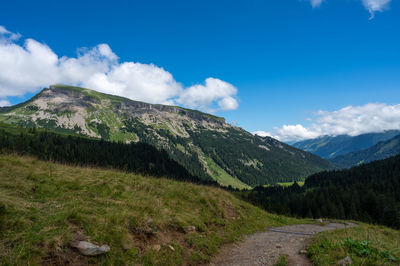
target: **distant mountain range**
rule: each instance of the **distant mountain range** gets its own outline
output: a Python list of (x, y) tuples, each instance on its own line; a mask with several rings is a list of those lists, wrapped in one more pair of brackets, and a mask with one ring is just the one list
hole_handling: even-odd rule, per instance
[(313, 139), (303, 141), (292, 144), (293, 146), (315, 154), (327, 159), (339, 168), (348, 168), (359, 164), (387, 158), (395, 155), (400, 154), (400, 131), (396, 130), (392, 130), (379, 133), (371, 133), (354, 136), (345, 135), (333, 136), (325, 136)]
[(342, 135), (334, 136), (325, 136), (313, 139), (306, 140), (294, 143), (292, 146), (315, 154), (323, 158), (327, 159), (331, 159), (341, 155), (344, 155), (348, 153), (365, 149), (371, 147), (379, 142), (388, 140), (400, 134), (400, 130), (392, 130), (379, 133), (372, 133), (364, 134), (356, 136)]
[(362, 163), (366, 163), (377, 160), (385, 159), (392, 156), (400, 154), (400, 135), (397, 136), (388, 140), (379, 142), (373, 146), (369, 148), (362, 150), (349, 153), (345, 155), (341, 155), (329, 160), (336, 166), (342, 168), (347, 168), (358, 165)]
[(0, 122), (12, 124), (23, 127), (39, 127), (67, 134), (76, 134), (99, 138), (109, 141), (126, 143), (135, 142), (144, 142), (166, 151), (170, 157), (186, 168), (192, 175), (197, 176), (205, 180), (214, 180), (223, 185), (241, 188), (291, 180), (305, 177), (313, 173), (333, 168), (331, 163), (315, 155), (290, 146), (268, 137), (263, 138), (254, 135), (240, 128), (226, 123), (224, 118), (180, 107), (146, 103), (130, 100), (126, 98), (104, 94), (88, 89), (59, 85), (55, 85), (45, 89), (28, 101), (17, 105), (0, 109)]

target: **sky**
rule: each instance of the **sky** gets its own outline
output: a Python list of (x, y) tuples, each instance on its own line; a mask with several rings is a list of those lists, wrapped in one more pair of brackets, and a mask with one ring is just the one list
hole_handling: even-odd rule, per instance
[(400, 0), (258, 0), (146, 1), (74, 1), (37, 1), (3, 0), (0, 5), (0, 106), (11, 105), (24, 101), (51, 84), (71, 84), (147, 102), (177, 105), (209, 112), (226, 118), (228, 122), (260, 135), (269, 135), (286, 142), (328, 135), (348, 134), (352, 135), (400, 128)]

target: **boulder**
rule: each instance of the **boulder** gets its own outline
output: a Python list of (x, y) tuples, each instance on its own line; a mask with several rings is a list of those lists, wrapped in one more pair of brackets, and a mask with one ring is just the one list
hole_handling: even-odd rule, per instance
[(86, 241), (74, 241), (70, 243), (71, 246), (79, 250), (80, 253), (86, 256), (95, 256), (99, 255), (104, 254), (110, 251), (110, 247), (107, 245), (105, 245), (99, 246)]

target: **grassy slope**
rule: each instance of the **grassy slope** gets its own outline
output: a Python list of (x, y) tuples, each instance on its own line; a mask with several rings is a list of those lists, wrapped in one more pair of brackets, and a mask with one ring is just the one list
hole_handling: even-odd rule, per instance
[[(245, 234), (265, 229), (266, 226), (277, 226), (305, 221), (270, 214), (238, 199), (226, 191), (217, 188), (177, 182), (169, 179), (159, 179), (109, 170), (75, 167), (39, 161), (33, 158), (0, 155), (0, 264), (33, 265), (44, 263), (89, 263), (114, 265), (155, 264), (175, 265), (180, 264), (194, 264), (207, 261), (217, 250), (220, 245), (236, 240)], [(111, 251), (104, 256), (89, 258), (78, 255), (68, 244), (76, 234), (82, 234), (89, 240), (96, 243), (110, 245)], [(187, 226), (196, 226), (196, 232), (186, 233), (181, 229)], [(155, 245), (161, 245), (159, 252), (154, 250)], [(151, 234), (142, 233), (150, 230)], [(174, 252), (168, 245), (174, 247)]]
[[(354, 265), (399, 265), (400, 253), (400, 231), (391, 229), (381, 226), (374, 226), (360, 223), (357, 227), (344, 230), (325, 232), (317, 235), (308, 249), (308, 254), (316, 265), (335, 265), (338, 260), (348, 256), (353, 260)], [(347, 239), (353, 240), (358, 244), (349, 245)]]

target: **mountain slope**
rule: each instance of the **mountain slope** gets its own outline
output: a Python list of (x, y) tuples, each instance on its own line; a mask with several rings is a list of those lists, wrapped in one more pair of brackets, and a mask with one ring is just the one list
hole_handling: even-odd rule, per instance
[(386, 141), (382, 141), (371, 147), (367, 149), (362, 150), (353, 152), (343, 155), (334, 158), (330, 160), (335, 166), (342, 168), (348, 168), (357, 165), (361, 163), (367, 163), (372, 161), (384, 159), (395, 155), (400, 154), (400, 135), (393, 138)]
[(196, 111), (173, 106), (143, 103), (116, 96), (109, 95), (86, 89), (75, 87), (56, 85), (43, 90), (37, 95), (25, 103), (11, 107), (3, 108), (0, 114), (0, 121), (26, 127), (36, 126), (70, 134), (81, 134), (110, 141), (118, 141), (127, 143), (142, 141), (166, 150), (172, 158), (181, 164), (192, 174), (204, 179), (212, 178), (221, 184), (240, 188), (296, 179), (331, 167), (330, 163), (312, 154), (297, 149), (270, 138), (261, 138), (229, 124), (222, 118)]
[(364, 134), (356, 136), (342, 135), (334, 136), (324, 136), (314, 139), (306, 140), (302, 141), (292, 144), (292, 146), (317, 155), (323, 158), (329, 159), (352, 152), (368, 148), (376, 144), (381, 141), (385, 141), (390, 139), (400, 134), (400, 130), (391, 130), (380, 133), (372, 133)]

